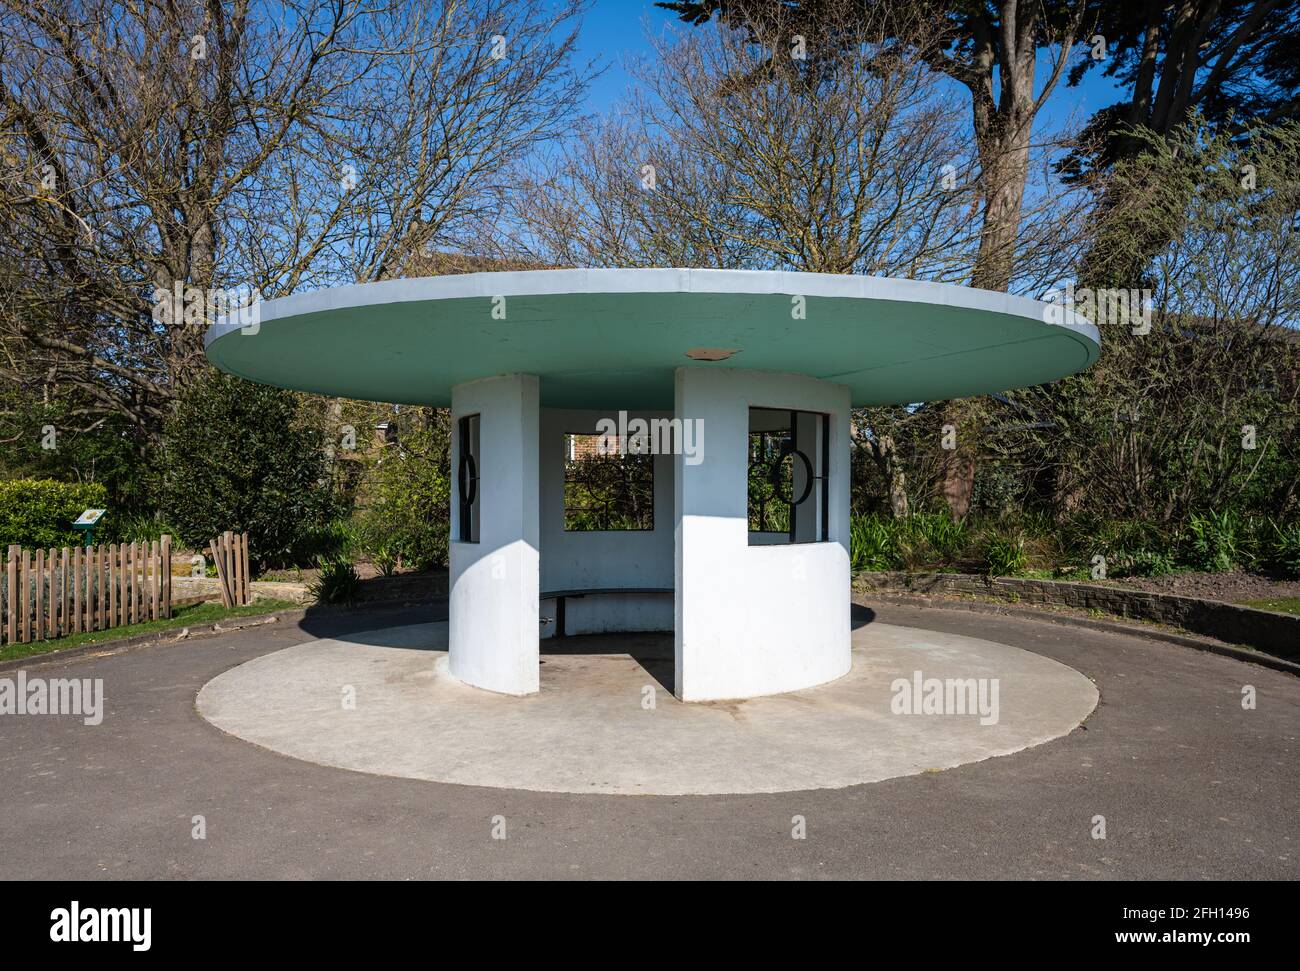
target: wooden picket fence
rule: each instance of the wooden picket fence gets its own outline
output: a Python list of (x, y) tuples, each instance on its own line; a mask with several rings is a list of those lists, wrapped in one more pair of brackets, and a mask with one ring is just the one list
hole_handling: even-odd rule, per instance
[(30, 551), (15, 545), (8, 546), (4, 580), (0, 587), (0, 635), (6, 643), (23, 643), (171, 617), (171, 537), (165, 535), (158, 541)]
[(235, 534), (227, 530), (219, 537), (210, 541), (209, 547), (214, 560), (221, 585), (222, 606), (248, 605), (251, 601), (248, 533)]

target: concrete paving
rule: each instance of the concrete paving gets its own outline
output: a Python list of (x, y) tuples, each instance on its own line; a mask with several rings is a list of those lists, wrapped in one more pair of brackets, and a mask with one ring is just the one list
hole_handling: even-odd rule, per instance
[[(1059, 662), (987, 640), (882, 624), (863, 625), (855, 631), (852, 672), (832, 683), (798, 692), (727, 702), (681, 703), (655, 679), (672, 680), (658, 662), (672, 663), (672, 635), (568, 637), (563, 646), (570, 654), (543, 657), (541, 693), (523, 698), (497, 695), (459, 683), (447, 671), (447, 624), (438, 622), (313, 641), (252, 660), (211, 680), (197, 696), (198, 713), (226, 732), (285, 755), (356, 771), (450, 783), (548, 792), (676, 795), (775, 792), (842, 787), (941, 769), (1017, 751), (1067, 734), (1094, 709), (1099, 695), (1091, 681)], [(951, 710), (943, 711), (936, 688), (951, 678), (970, 686), (951, 697)], [(921, 700), (929, 678), (937, 712), (925, 714), (912, 686), (921, 677)]]
[[(31, 675), (103, 678), (107, 711), (102, 725), (88, 728), (77, 717), (0, 716), (0, 878), (742, 878), (1298, 879), (1300, 820), (1294, 806), (1300, 787), (1300, 679), (1245, 663), (1132, 636), (1083, 630), (1025, 619), (883, 604), (874, 621), (978, 637), (1059, 660), (1095, 680), (1101, 703), (1080, 729), (1038, 747), (952, 769), (841, 789), (726, 796), (569, 795), (443, 784), (355, 773), (287, 758), (220, 732), (195, 713), (195, 694), (220, 672), (315, 637), (445, 619), (445, 608), (309, 617), (304, 621), (28, 669)], [(806, 839), (791, 838), (796, 815), (806, 822)], [(1098, 815), (1106, 817), (1106, 839), (1093, 838)], [(1241, 705), (1247, 686), (1256, 692), (1255, 708)], [(206, 824), (205, 839), (194, 839), (196, 815)]]

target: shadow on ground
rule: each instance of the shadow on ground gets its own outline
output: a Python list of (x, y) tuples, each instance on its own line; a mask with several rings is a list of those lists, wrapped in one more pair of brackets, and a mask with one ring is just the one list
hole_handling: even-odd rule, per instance
[[(377, 646), (390, 646), (382, 635), (383, 630), (404, 625), (445, 621), (448, 617), (447, 602), (444, 598), (425, 605), (386, 609), (316, 606), (309, 608), (298, 626), (314, 637)], [(563, 638), (546, 638), (540, 641), (541, 664), (545, 665), (548, 657), (625, 653), (634, 660), (667, 691), (673, 692), (675, 680), (675, 651), (672, 631), (570, 635)], [(851, 628), (856, 631), (876, 620), (875, 610), (854, 603), (851, 607)], [(611, 639), (617, 643), (617, 652), (611, 651)], [(429, 650), (441, 649), (440, 645), (430, 644)]]

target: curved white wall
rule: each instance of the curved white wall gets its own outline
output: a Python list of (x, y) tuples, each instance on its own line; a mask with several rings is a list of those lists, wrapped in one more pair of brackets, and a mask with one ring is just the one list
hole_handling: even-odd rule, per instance
[[(692, 466), (675, 456), (675, 641), (676, 695), (686, 701), (738, 698), (792, 691), (838, 678), (850, 669), (849, 468), (849, 389), (802, 375), (702, 367), (683, 367), (676, 371), (676, 416), (705, 421), (703, 462)], [(830, 415), (828, 542), (751, 546), (748, 539), (747, 500), (749, 407), (816, 411)]]
[[(534, 693), (539, 689), (538, 608), (538, 462), (539, 382), (535, 376), (510, 375), (473, 381), (452, 388), (453, 429), (461, 416), (480, 414), (479, 497), (479, 542), (463, 542), (455, 531), (450, 544), (449, 671), (454, 677), (486, 690), (515, 695)], [(458, 442), (453, 435), (451, 510), (459, 509)]]
[[(676, 695), (686, 701), (749, 697), (795, 690), (835, 679), (850, 669), (848, 522), (849, 482), (849, 394), (846, 388), (799, 375), (690, 366), (676, 372), (676, 417), (704, 421), (702, 461), (692, 466), (680, 455), (656, 460), (655, 529), (644, 533), (564, 533), (563, 528), (563, 433), (595, 428), (596, 413), (540, 410), (536, 377), (513, 375), (466, 383), (453, 390), (453, 417), (480, 414), (480, 542), (451, 544), (450, 671), (469, 684), (510, 695), (537, 692), (540, 589), (599, 587), (674, 587), (671, 611), (668, 597), (593, 597), (569, 600), (569, 631), (675, 628)], [(830, 415), (828, 542), (750, 546), (747, 519), (749, 407), (814, 411)]]

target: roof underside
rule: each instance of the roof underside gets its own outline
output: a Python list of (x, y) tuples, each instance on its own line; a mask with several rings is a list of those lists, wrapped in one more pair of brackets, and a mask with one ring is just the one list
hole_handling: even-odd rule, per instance
[[(242, 333), (237, 324), (220, 322), (209, 331), (207, 355), (221, 369), (262, 383), (337, 396), (414, 404), (447, 405), (454, 385), (502, 373), (538, 374), (544, 406), (671, 410), (674, 396), (673, 370), (679, 366), (739, 368), (802, 373), (850, 387), (854, 405), (878, 405), (960, 397), (1043, 383), (1088, 367), (1099, 351), (1095, 328), (1066, 311), (1063, 323), (1046, 323), (1045, 305), (1030, 300), (957, 287), (873, 278), (719, 271), (635, 270), (492, 273), (387, 282), (293, 296), (261, 304), (261, 325)], [(686, 356), (697, 348), (736, 350), (727, 360), (700, 363)], [(795, 317), (796, 294), (804, 300), (804, 317)]]

